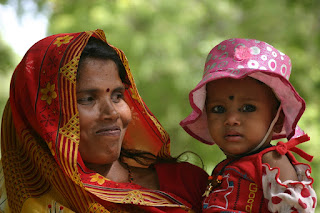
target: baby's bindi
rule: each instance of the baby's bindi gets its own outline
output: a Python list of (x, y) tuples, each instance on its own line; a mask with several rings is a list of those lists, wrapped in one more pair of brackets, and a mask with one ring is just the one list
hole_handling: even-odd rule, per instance
[(229, 96), (229, 100), (233, 100), (234, 98), (234, 96)]

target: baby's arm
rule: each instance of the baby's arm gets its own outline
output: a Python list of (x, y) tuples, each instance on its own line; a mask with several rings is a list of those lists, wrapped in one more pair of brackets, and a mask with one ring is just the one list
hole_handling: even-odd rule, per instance
[(309, 165), (301, 163), (295, 163), (293, 166), (286, 155), (279, 155), (276, 151), (272, 151), (265, 154), (262, 158), (263, 163), (262, 174), (262, 183), (264, 196), (268, 201), (268, 208), (270, 212), (290, 212), (313, 213), (315, 210), (317, 200), (315, 192), (312, 186), (313, 180), (310, 175), (311, 170)]
[(296, 172), (293, 166), (286, 155), (282, 155), (280, 154), (276, 151), (271, 151), (266, 153), (265, 153), (262, 158), (262, 163), (267, 163), (272, 168), (279, 168), (279, 179), (283, 182), (287, 180), (290, 180), (297, 181), (298, 179)]

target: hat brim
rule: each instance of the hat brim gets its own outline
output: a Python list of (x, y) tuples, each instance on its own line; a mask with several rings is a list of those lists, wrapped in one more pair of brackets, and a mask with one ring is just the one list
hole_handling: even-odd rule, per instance
[(207, 118), (205, 110), (206, 90), (206, 83), (223, 78), (241, 79), (248, 76), (258, 80), (264, 83), (271, 88), (281, 103), (285, 117), (283, 127), (281, 133), (274, 133), (272, 138), (275, 139), (286, 138), (290, 139), (295, 133), (295, 128), (305, 109), (305, 102), (290, 83), (284, 76), (271, 72), (268, 70), (262, 70), (256, 69), (244, 68), (239, 70), (238, 74), (233, 73), (228, 70), (215, 71), (211, 76), (210, 73), (207, 77), (202, 79), (199, 83), (189, 94), (189, 98), (190, 104), (193, 110), (190, 115), (180, 122), (180, 124), (186, 132), (196, 139), (206, 144), (215, 144), (209, 133), (207, 123)]

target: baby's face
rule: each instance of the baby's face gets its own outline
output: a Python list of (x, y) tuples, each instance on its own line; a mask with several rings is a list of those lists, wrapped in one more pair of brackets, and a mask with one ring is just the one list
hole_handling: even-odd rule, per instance
[[(230, 154), (235, 155), (245, 154), (255, 148), (263, 139), (276, 113), (277, 103), (276, 99), (272, 91), (269, 87), (258, 81), (249, 77), (242, 79), (234, 79), (228, 78), (216, 80), (207, 84), (207, 94), (206, 107), (208, 126), (210, 134), (215, 143), (224, 151), (226, 155)], [(266, 141), (268, 144), (271, 140), (273, 131), (272, 130)]]

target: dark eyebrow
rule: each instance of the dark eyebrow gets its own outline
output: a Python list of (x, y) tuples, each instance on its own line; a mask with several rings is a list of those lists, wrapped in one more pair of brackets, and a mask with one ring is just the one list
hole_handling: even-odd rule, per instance
[(125, 91), (125, 86), (123, 85), (118, 87), (117, 87), (112, 91), (117, 91), (115, 92), (121, 91), (121, 92)]
[(115, 88), (115, 90), (120, 90), (118, 89), (122, 90), (120, 89), (125, 89), (125, 85), (123, 84), (121, 84), (121, 85)]
[(80, 93), (95, 93), (99, 90), (95, 89), (83, 89), (85, 90), (81, 90), (76, 92), (77, 94)]
[[(99, 92), (99, 89), (92, 89), (88, 88), (90, 89), (84, 89), (76, 92), (77, 94), (80, 93), (95, 93)], [(113, 91), (125, 91), (125, 86), (123, 85), (120, 86), (115, 88)]]

